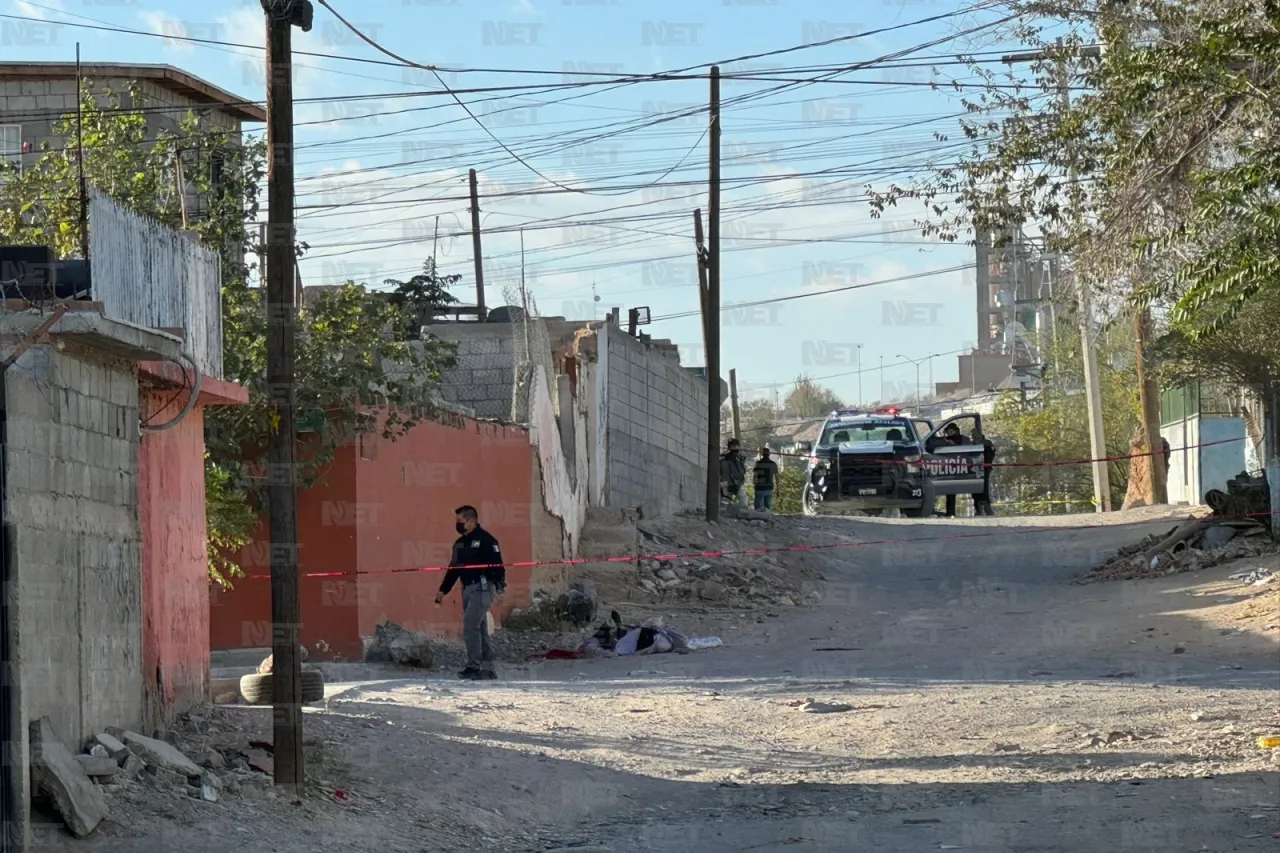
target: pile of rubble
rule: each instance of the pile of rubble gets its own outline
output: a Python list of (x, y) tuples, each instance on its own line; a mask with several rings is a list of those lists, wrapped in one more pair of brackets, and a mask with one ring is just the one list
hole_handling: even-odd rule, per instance
[(1078, 580), (1084, 583), (1153, 578), (1199, 571), (1239, 559), (1274, 554), (1280, 551), (1264, 524), (1246, 520), (1225, 520), (1211, 516), (1203, 519), (1192, 518), (1167, 533), (1149, 535), (1138, 543), (1120, 550), (1115, 556)]
[[(108, 795), (141, 784), (163, 789), (207, 802), (217, 802), (223, 790), (238, 790), (238, 782), (223, 777), (228, 765), (220, 754), (212, 753), (200, 763), (191, 760), (168, 739), (148, 737), (129, 731), (109, 729), (94, 736), (85, 747), (83, 754), (75, 754), (58, 736), (47, 716), (31, 724), (31, 772), (33, 801), (48, 801), (76, 837), (91, 835), (109, 815)], [(244, 772), (248, 773), (250, 765), (246, 762)]]
[[(689, 516), (642, 521), (639, 526), (641, 537), (639, 571), (634, 583), (645, 596), (662, 602), (704, 602), (741, 610), (795, 606), (812, 601), (817, 595), (815, 582), (822, 579), (823, 558), (810, 551), (786, 551), (790, 545), (824, 545), (823, 536), (792, 520), (728, 508), (722, 521), (714, 526)], [(727, 556), (707, 558), (692, 556), (701, 552), (725, 552)]]

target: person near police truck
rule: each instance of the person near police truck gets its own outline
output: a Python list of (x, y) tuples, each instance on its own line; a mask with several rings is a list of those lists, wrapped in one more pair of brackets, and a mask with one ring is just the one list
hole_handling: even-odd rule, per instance
[[(958, 446), (967, 443), (961, 433), (959, 426), (955, 423), (951, 423), (944, 429), (942, 437), (942, 443), (952, 446)], [(945, 517), (952, 518), (956, 516), (956, 495), (945, 495)]]
[(761, 447), (759, 451), (759, 457), (753, 469), (754, 507), (755, 511), (771, 511), (774, 492), (778, 478), (778, 465), (770, 458), (771, 450), (767, 447)]
[(455, 509), (455, 527), (459, 535), (453, 546), (453, 556), (434, 602), (438, 607), (456, 584), (461, 584), (463, 611), (463, 632), (467, 655), (467, 666), (457, 674), (466, 680), (493, 680), (497, 677), (493, 667), (494, 657), (490, 643), (488, 620), (490, 607), (506, 588), (505, 566), (498, 540), (480, 526), (476, 509), (468, 504)]
[(990, 483), (996, 452), (994, 443), (983, 434), (980, 429), (975, 428), (972, 435), (973, 444), (980, 444), (983, 448), (983, 491), (979, 494), (974, 496), (975, 515), (984, 516), (995, 516), (991, 504)]
[(740, 441), (736, 438), (731, 438), (727, 443), (727, 450), (721, 457), (720, 469), (721, 473), (722, 494), (731, 503), (745, 505), (746, 458), (741, 451)]

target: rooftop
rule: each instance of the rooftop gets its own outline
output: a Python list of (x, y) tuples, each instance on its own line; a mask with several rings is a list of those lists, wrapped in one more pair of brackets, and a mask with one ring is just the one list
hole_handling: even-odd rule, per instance
[(75, 78), (78, 74), (89, 79), (102, 78), (148, 80), (171, 91), (179, 93), (198, 103), (207, 104), (243, 121), (262, 123), (266, 121), (265, 109), (257, 104), (239, 97), (206, 81), (167, 64), (99, 63), (82, 63), (78, 70), (76, 63), (58, 62), (0, 62), (0, 80), (57, 80)]

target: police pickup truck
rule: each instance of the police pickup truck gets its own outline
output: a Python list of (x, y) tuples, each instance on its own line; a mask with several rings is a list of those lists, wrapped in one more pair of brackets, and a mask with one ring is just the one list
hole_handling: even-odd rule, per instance
[[(818, 443), (800, 448), (809, 454), (803, 509), (806, 515), (841, 514), (854, 511), (881, 516), (886, 510), (897, 509), (908, 518), (932, 517), (938, 496), (981, 493), (983, 489), (983, 448), (980, 437), (981, 415), (958, 414), (935, 426), (931, 421), (912, 417), (894, 408), (884, 408), (871, 412), (845, 410), (832, 412), (825, 422)], [(973, 421), (966, 436), (962, 424)]]

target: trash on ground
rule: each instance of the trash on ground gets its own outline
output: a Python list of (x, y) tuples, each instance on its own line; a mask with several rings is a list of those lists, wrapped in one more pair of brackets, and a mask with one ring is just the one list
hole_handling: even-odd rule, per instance
[(854, 710), (854, 706), (848, 704), (819, 702), (811, 698), (806, 700), (798, 706), (801, 711), (809, 713), (841, 713)]
[(1264, 749), (1275, 749), (1280, 748), (1280, 736), (1263, 736), (1258, 738), (1257, 742), (1258, 746)]

